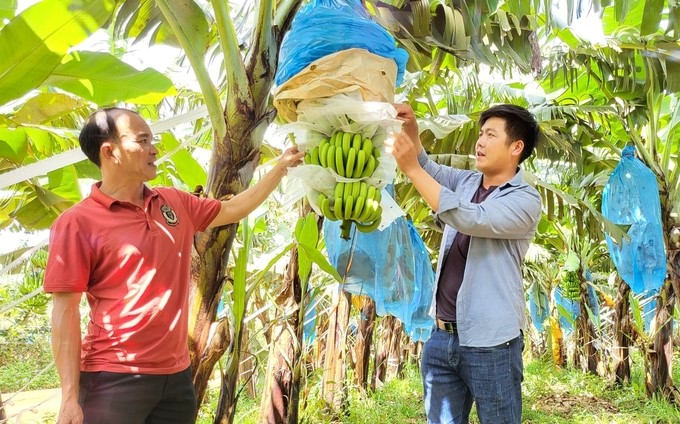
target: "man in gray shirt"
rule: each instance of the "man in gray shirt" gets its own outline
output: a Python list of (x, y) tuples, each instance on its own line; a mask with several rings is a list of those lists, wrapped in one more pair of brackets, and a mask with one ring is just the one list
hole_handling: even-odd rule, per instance
[(422, 372), (428, 423), (467, 423), (473, 402), (477, 404), (477, 413), (481, 423), (520, 423), (522, 406), (521, 394), (523, 337), (522, 332), (525, 325), (525, 304), (522, 281), (521, 265), (541, 216), (541, 201), (538, 192), (523, 180), (519, 164), (532, 154), (540, 133), (536, 119), (526, 109), (512, 105), (497, 105), (483, 112), (479, 120), (480, 131), (476, 147), (475, 171), (457, 169), (441, 165), (429, 160), (421, 145), (417, 123), (412, 108), (406, 104), (395, 105), (404, 130), (388, 142), (399, 167), (434, 211), (436, 220), (445, 228), (437, 264), (436, 287), (430, 312), (437, 324), (424, 348), (422, 356)]

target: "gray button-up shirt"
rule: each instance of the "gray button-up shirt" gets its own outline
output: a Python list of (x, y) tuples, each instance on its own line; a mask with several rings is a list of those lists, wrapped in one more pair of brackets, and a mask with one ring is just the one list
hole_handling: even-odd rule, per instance
[[(458, 334), (461, 346), (480, 347), (496, 346), (517, 337), (526, 324), (524, 296), (521, 269), (521, 262), (527, 251), (541, 216), (541, 200), (538, 191), (524, 181), (521, 170), (511, 179), (497, 188), (482, 204), (469, 202), (482, 181), (482, 174), (476, 171), (462, 170), (440, 165), (429, 159), (423, 150), (418, 158), (425, 171), (442, 185), (439, 202), (439, 212), (434, 216), (444, 228), (437, 266), (435, 281), (439, 283), (441, 269), (457, 231), (461, 231), (471, 236), (464, 278), (456, 301)], [(435, 287), (430, 314), (436, 319), (436, 291)]]

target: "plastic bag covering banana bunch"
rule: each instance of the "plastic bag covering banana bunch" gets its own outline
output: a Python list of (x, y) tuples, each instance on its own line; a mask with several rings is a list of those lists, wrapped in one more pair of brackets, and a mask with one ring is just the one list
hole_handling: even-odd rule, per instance
[(305, 188), (307, 198), (315, 211), (333, 221), (343, 221), (341, 237), (348, 240), (353, 223), (359, 231), (368, 232), (384, 228), (403, 212), (390, 196), (383, 192), (385, 185), (392, 182), (396, 173), (396, 164), (393, 157), (385, 151), (384, 143), (389, 133), (400, 129), (400, 122), (395, 119), (396, 111), (389, 103), (367, 102), (343, 96), (306, 102), (304, 107), (299, 109), (301, 120), (286, 125), (279, 130), (292, 135), (301, 150), (305, 151), (305, 165), (289, 170), (289, 176), (298, 179)]
[[(415, 341), (425, 341), (431, 332), (433, 320), (429, 313), (434, 287), (434, 273), (426, 247), (412, 223), (403, 217), (398, 217), (385, 231), (376, 231), (369, 233), (355, 232), (350, 240), (344, 240), (339, 236), (341, 229), (337, 221), (325, 220), (324, 231), (329, 262), (338, 270), (344, 281), (343, 290), (358, 295), (367, 295), (376, 302), (376, 312), (379, 316), (392, 315), (400, 319), (404, 325), (405, 330)], [(386, 190), (389, 194), (394, 187), (390, 185)]]
[(661, 218), (661, 210), (658, 183), (655, 174), (640, 160), (635, 157), (635, 147), (627, 146), (622, 152), (621, 160), (612, 173), (603, 191), (602, 200), (602, 214), (615, 224), (629, 227), (627, 233), (631, 238), (622, 240), (620, 245), (614, 242), (609, 234), (605, 234), (611, 257), (619, 273), (635, 294), (660, 290), (666, 278), (666, 256)]

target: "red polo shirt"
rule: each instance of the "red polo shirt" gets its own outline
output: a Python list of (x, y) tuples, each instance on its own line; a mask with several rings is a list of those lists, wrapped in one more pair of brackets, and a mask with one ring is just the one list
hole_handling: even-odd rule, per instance
[(98, 183), (93, 185), (91, 195), (61, 215), (52, 226), (44, 286), (45, 292), (86, 292), (90, 308), (90, 318), (82, 345), (81, 370), (150, 374), (169, 374), (185, 370), (190, 363), (187, 341), (188, 325), (188, 294), (193, 237), (196, 232), (203, 231), (218, 214), (221, 204), (217, 200), (200, 198), (173, 188), (144, 188), (144, 208), (116, 200), (101, 192)]

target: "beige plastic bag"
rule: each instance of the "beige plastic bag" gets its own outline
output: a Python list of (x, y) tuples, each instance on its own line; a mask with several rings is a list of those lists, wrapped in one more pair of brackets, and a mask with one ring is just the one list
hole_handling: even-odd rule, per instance
[(275, 90), (273, 103), (280, 117), (287, 122), (294, 122), (298, 120), (297, 112), (298, 104), (303, 101), (331, 97), (340, 94), (354, 94), (359, 93), (364, 101), (371, 101), (393, 103), (396, 83), (397, 66), (394, 60), (373, 54), (363, 49), (355, 49), (341, 51), (318, 59)]

